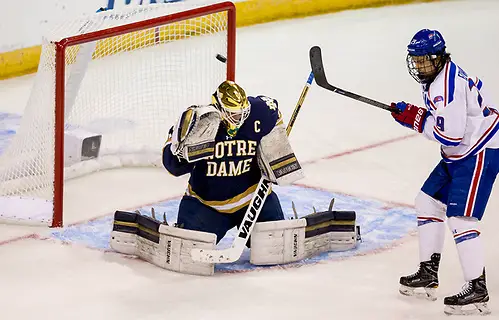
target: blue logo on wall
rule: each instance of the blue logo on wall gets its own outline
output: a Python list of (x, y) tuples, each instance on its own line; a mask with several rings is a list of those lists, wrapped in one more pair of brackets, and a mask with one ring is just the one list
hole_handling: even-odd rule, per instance
[[(133, 2), (138, 2), (139, 5), (147, 4), (164, 3), (169, 3), (180, 2), (184, 0), (137, 0)], [(114, 9), (114, 8), (116, 4), (116, 0), (108, 0), (108, 3), (107, 8), (110, 9)], [(124, 1), (124, 5), (130, 5), (132, 2), (132, 0), (118, 0), (118, 3), (122, 1)]]

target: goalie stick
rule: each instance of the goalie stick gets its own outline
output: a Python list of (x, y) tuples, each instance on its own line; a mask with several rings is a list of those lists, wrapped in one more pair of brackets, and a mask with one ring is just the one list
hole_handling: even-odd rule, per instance
[[(243, 219), (237, 231), (237, 233), (231, 247), (219, 250), (195, 249), (191, 249), (191, 258), (195, 261), (210, 263), (230, 263), (238, 260), (242, 253), (265, 202), (270, 190), (271, 182), (263, 177), (262, 177), (259, 182), (256, 190), (254, 194)], [(313, 72), (311, 72), (305, 85), (285, 131), (289, 135), (309, 89), (314, 78)]]
[(391, 106), (377, 101), (342, 89), (332, 85), (327, 81), (322, 59), (321, 48), (317, 46), (313, 46), (310, 50), (309, 54), (312, 71), (314, 74), (316, 83), (321, 87), (325, 89), (339, 94), (371, 105), (379, 108), (393, 112), (399, 112), (399, 110), (391, 107)]

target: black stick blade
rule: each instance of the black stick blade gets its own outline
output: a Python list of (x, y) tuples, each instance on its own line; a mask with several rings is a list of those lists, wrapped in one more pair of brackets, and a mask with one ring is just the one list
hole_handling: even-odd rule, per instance
[(311, 67), (314, 74), (316, 83), (321, 87), (325, 89), (361, 102), (389, 111), (394, 112), (398, 112), (398, 110), (390, 107), (392, 106), (377, 101), (354, 93), (344, 90), (330, 84), (327, 80), (323, 64), (321, 48), (317, 46), (313, 46), (309, 51)]
[(309, 53), (311, 68), (314, 74), (315, 80), (319, 86), (332, 91), (336, 91), (336, 88), (328, 83), (325, 73), (322, 57), (321, 48), (317, 46), (315, 46), (310, 49)]

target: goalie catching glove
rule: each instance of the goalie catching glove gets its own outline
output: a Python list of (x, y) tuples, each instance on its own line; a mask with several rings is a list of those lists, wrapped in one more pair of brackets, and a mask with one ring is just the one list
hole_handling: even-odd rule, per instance
[(215, 139), (221, 120), (220, 112), (211, 104), (206, 106), (192, 106), (183, 112), (176, 124), (171, 130), (171, 144), (170, 149), (173, 154), (190, 162), (193, 162), (210, 157), (214, 154)]

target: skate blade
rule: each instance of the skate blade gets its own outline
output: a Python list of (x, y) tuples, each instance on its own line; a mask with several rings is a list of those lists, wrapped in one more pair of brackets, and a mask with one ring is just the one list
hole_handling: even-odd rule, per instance
[(403, 295), (408, 296), (412, 296), (421, 299), (423, 299), (431, 301), (436, 301), (437, 299), (436, 288), (413, 288), (402, 285), (399, 289), (399, 292)]
[(491, 313), (491, 312), (486, 302), (482, 303), (479, 303), (471, 304), (463, 306), (456, 306), (446, 305), (444, 309), (444, 313), (448, 315), (487, 315)]

